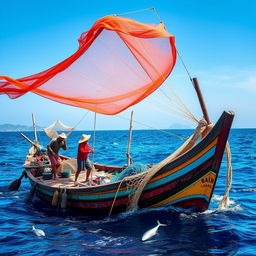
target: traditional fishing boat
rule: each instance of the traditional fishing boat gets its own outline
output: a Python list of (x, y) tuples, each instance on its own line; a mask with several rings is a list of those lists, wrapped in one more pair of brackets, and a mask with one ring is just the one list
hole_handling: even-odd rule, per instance
[[(18, 79), (0, 76), (0, 94), (6, 93), (11, 98), (16, 98), (27, 92), (32, 92), (58, 102), (90, 110), (96, 113), (114, 115), (138, 103), (152, 93), (164, 82), (171, 72), (176, 62), (176, 51), (174, 37), (167, 32), (162, 22), (158, 25), (149, 25), (116, 15), (111, 15), (98, 20), (89, 31), (83, 33), (79, 39), (79, 49), (71, 56), (62, 62), (47, 70), (34, 75)], [(196, 78), (192, 82), (197, 92), (204, 117), (199, 123), (194, 133), (180, 148), (158, 163), (139, 173), (124, 177), (120, 180), (95, 184), (82, 184), (74, 186), (74, 173), (76, 169), (76, 160), (63, 156), (62, 171), (71, 170), (71, 175), (57, 180), (49, 179), (44, 179), (44, 173), (51, 168), (50, 164), (43, 162), (39, 163), (35, 161), (35, 155), (38, 147), (37, 141), (31, 142), (33, 146), (28, 153), (24, 166), (25, 172), (19, 180), (26, 175), (32, 185), (31, 194), (35, 193), (42, 200), (57, 207), (78, 209), (90, 214), (111, 215), (138, 208), (152, 208), (168, 206), (190, 209), (194, 211), (205, 211), (208, 207), (214, 190), (225, 148), (228, 149), (227, 140), (234, 115), (233, 111), (224, 111), (215, 125), (211, 124)], [(112, 166), (101, 164), (94, 164), (94, 177), (99, 178), (110, 176), (114, 173), (121, 173), (131, 166)], [(226, 193), (224, 197), (226, 202), (231, 183), (229, 175)]]

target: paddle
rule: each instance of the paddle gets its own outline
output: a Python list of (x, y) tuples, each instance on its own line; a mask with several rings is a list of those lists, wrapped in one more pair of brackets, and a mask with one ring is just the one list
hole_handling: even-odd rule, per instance
[(18, 179), (13, 180), (10, 184), (9, 183), (8, 190), (13, 191), (18, 190), (20, 186), (21, 182), (21, 180), (26, 174), (24, 170), (22, 174)]
[(22, 133), (20, 135), (33, 145), (34, 147), (38, 148), (43, 147), (38, 144), (32, 141)]

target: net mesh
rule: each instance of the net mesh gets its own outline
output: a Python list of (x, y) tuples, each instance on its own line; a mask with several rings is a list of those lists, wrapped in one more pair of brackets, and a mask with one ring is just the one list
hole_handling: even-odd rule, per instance
[(79, 49), (71, 56), (62, 62), (47, 70), (34, 75), (18, 79), (14, 79), (6, 76), (0, 76), (0, 79), (5, 81), (0, 82), (0, 94), (6, 94), (11, 98), (16, 98), (28, 92), (32, 92), (52, 100), (62, 103), (90, 110), (96, 112), (109, 115), (118, 113), (132, 105), (137, 103), (146, 97), (159, 87), (168, 76), (174, 67), (176, 60), (176, 53), (174, 37), (165, 30), (163, 22), (158, 25), (147, 25), (127, 18), (114, 16), (107, 16), (95, 22), (95, 23), (89, 31), (83, 33), (79, 39)]
[(68, 131), (68, 136), (72, 130), (73, 132), (74, 127), (71, 127), (64, 124), (59, 120), (58, 120), (53, 123), (53, 124), (46, 128), (44, 130), (47, 136), (53, 139), (58, 137), (58, 131)]
[[(128, 204), (127, 206), (127, 210), (133, 210), (137, 208), (139, 199), (145, 187), (151, 178), (164, 166), (168, 163), (172, 161), (177, 157), (181, 155), (189, 150), (195, 145), (197, 141), (200, 136), (205, 136), (204, 132), (208, 132), (213, 128), (212, 124), (207, 124), (207, 122), (203, 119), (201, 120), (200, 120), (198, 125), (195, 131), (177, 150), (159, 163), (155, 165), (145, 172), (131, 178), (129, 181), (127, 180), (128, 185), (127, 186), (127, 190), (130, 191)], [(133, 188), (133, 191), (131, 191), (131, 188)]]

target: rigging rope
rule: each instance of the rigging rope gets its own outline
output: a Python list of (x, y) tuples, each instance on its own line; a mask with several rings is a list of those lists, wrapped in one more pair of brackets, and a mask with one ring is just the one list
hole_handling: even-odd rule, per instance
[(223, 197), (220, 203), (219, 204), (219, 208), (227, 207), (229, 203), (229, 194), (232, 184), (232, 169), (231, 156), (231, 152), (229, 142), (226, 143), (226, 149), (225, 147), (226, 152), (227, 164), (226, 181), (226, 189)]
[(78, 122), (66, 135), (68, 137), (75, 129), (87, 115), (89, 112), (88, 110), (84, 115)]
[(117, 16), (123, 16), (124, 15), (136, 13), (146, 11), (152, 10), (155, 8), (152, 7), (148, 7), (150, 8), (141, 9), (133, 11), (123, 13), (119, 14), (114, 14)]
[[(172, 91), (174, 97), (175, 97), (177, 101), (171, 100), (172, 101), (176, 104), (178, 109), (185, 115), (191, 118), (191, 120), (196, 121), (197, 121), (198, 124), (198, 121), (185, 104), (175, 92), (174, 94), (174, 89), (172, 88), (173, 93)], [(147, 51), (146, 49), (141, 42), (137, 39), (136, 39), (139, 45), (140, 43), (142, 50), (143, 50), (145, 55), (149, 58), (151, 62), (151, 66), (155, 71), (157, 74), (161, 76), (163, 80), (167, 80), (165, 82), (167, 83), (169, 87), (171, 87), (166, 78), (159, 70), (154, 64), (152, 59), (151, 59), (150, 55)], [(162, 92), (165, 97), (170, 100), (170, 96), (169, 98), (166, 93), (163, 92), (162, 88), (159, 88), (160, 92)], [(149, 78), (153, 81), (151, 77), (149, 75)], [(142, 66), (141, 66), (142, 68), (144, 67)]]
[[(178, 96), (173, 89), (172, 90), (173, 95), (177, 98), (180, 103), (180, 104), (174, 101), (160, 88), (160, 92), (170, 101), (172, 102), (173, 101), (177, 106), (177, 107), (183, 114), (184, 115), (192, 121), (195, 121), (198, 125), (199, 121), (186, 106), (183, 102)], [(173, 88), (171, 86), (167, 81), (168, 87), (171, 90), (170, 88)]]
[(159, 15), (158, 14), (155, 8), (156, 7), (148, 7), (150, 8), (141, 9), (133, 11), (123, 13), (119, 14), (113, 14), (117, 16), (122, 16), (124, 15), (136, 13), (146, 11), (153, 10), (154, 13), (160, 23), (162, 23), (162, 22)]
[(209, 129), (211, 128), (203, 118), (199, 123), (198, 126), (195, 131), (194, 134), (191, 135), (189, 139), (185, 141), (181, 147), (179, 148), (173, 153), (159, 163), (150, 168), (150, 169), (142, 174), (142, 178), (141, 179), (136, 185), (136, 189), (134, 193), (131, 197), (131, 202), (129, 202), (127, 209), (130, 210), (137, 208), (139, 199), (142, 193), (144, 188), (147, 184), (150, 179), (164, 166), (168, 163), (172, 161), (177, 157), (187, 151), (191, 149), (195, 144), (197, 140), (203, 133), (205, 129)]
[[(227, 141), (226, 150), (228, 167), (226, 175), (226, 190), (222, 200), (219, 205), (219, 207), (227, 206), (228, 204), (228, 200), (229, 192), (231, 188), (232, 180), (232, 172), (231, 153), (229, 145)], [(129, 209), (136, 207), (140, 196), (142, 192), (142, 191), (149, 180), (157, 171), (151, 171), (146, 177), (142, 179), (142, 181), (136, 191), (135, 194), (133, 201), (129, 206)], [(179, 102), (181, 107), (178, 107), (183, 113), (186, 116), (190, 117), (192, 120), (197, 122), (199, 127), (201, 126), (200, 123), (192, 113), (181, 100), (174, 91), (172, 87), (169, 84), (169, 88), (172, 88), (173, 92), (174, 95)], [(189, 72), (187, 67), (177, 49), (177, 53), (186, 71), (193, 86), (194, 87), (193, 79), (192, 78)], [(212, 125), (213, 124), (207, 124), (209, 125), (205, 125), (205, 127), (201, 132), (202, 136), (204, 137), (207, 132), (211, 129)], [(160, 73), (158, 69), (155, 66), (151, 60), (152, 66), (160, 75), (161, 75), (164, 80), (165, 78), (162, 73)], [(160, 87), (160, 92), (161, 92), (171, 101), (172, 101), (170, 97), (165, 93), (164, 93), (162, 89)], [(154, 8), (153, 9), (157, 17), (160, 21), (161, 23), (161, 19)], [(142, 44), (141, 43), (142, 48), (147, 55), (150, 56), (146, 51)], [(195, 132), (196, 134), (199, 132)], [(183, 107), (184, 109), (181, 108)]]
[[(160, 131), (161, 132), (165, 133), (169, 135), (175, 136), (182, 140), (185, 140), (185, 138), (181, 136), (168, 132), (164, 130), (159, 129), (145, 124), (141, 122), (134, 120), (132, 121), (138, 124), (142, 125), (148, 128)], [(129, 118), (118, 115), (115, 116), (119, 116), (118, 117), (126, 120), (130, 120)]]
[[(175, 116), (180, 119), (188, 121), (191, 121), (191, 118), (187, 117), (189, 116), (181, 115), (181, 113), (175, 109), (170, 107), (170, 103), (169, 105), (163, 104), (165, 103), (158, 101), (160, 102), (156, 102), (159, 104), (149, 105), (150, 108), (155, 109), (160, 112), (165, 113), (167, 115), (168, 115), (173, 118), (173, 116)], [(161, 106), (158, 105), (163, 105)], [(171, 114), (170, 112), (171, 110)]]
[(176, 49), (178, 55), (187, 73), (190, 79), (191, 82), (192, 80), (192, 78), (190, 74), (186, 65), (185, 64), (185, 63), (182, 58), (178, 50)]

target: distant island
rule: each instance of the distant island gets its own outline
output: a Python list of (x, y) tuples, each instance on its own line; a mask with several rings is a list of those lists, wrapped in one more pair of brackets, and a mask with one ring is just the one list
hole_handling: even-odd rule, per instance
[[(33, 131), (33, 127), (31, 126), (22, 125), (16, 124), (0, 124), (0, 132), (4, 132), (19, 131)], [(37, 126), (36, 127), (38, 131), (42, 131), (43, 129), (43, 127)]]
[[(8, 123), (4, 124), (0, 124), (0, 132), (16, 132), (29, 131), (33, 131), (33, 126), (22, 125), (18, 124), (11, 124)], [(178, 123), (175, 123), (171, 125), (166, 129), (194, 129), (190, 126)], [(38, 126), (36, 126), (37, 131), (43, 131), (44, 127)], [(81, 129), (76, 129), (77, 131), (81, 131)], [(164, 129), (163, 127), (162, 129)]]

